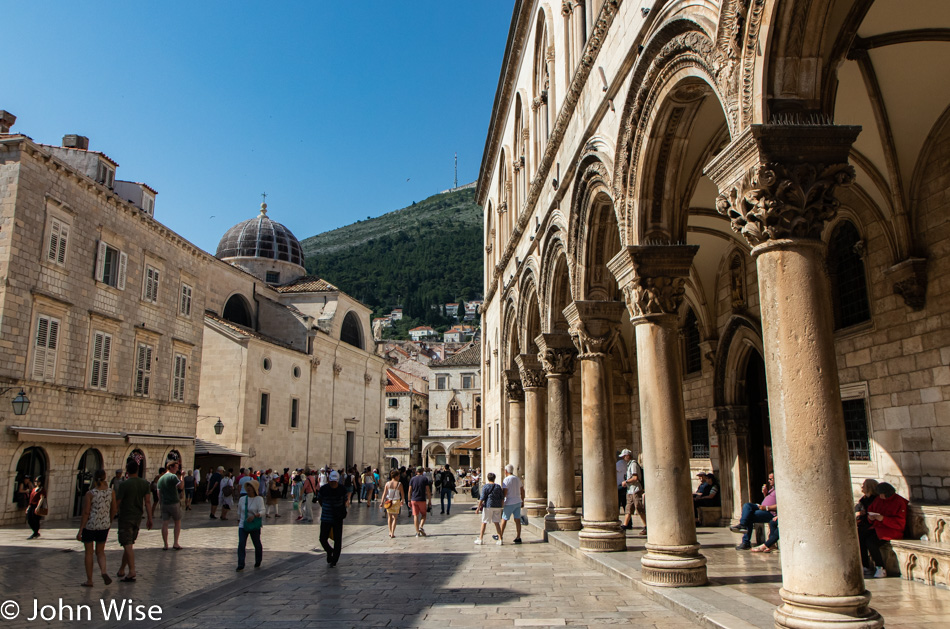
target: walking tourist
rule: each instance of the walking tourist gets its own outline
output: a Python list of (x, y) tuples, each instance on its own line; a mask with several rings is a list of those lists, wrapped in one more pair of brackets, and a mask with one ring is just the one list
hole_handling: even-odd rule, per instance
[(502, 542), (507, 523), (513, 517), (516, 525), (516, 538), (512, 541), (516, 544), (521, 544), (522, 512), (522, 506), (525, 496), (523, 484), (520, 478), (514, 473), (515, 469), (513, 464), (508, 464), (505, 469), (506, 476), (502, 483), (504, 499), (504, 503), (498, 541)]
[(487, 475), (488, 482), (482, 485), (479, 502), (475, 512), (482, 514), (479, 537), (475, 539), (475, 544), (479, 545), (483, 544), (483, 537), (488, 523), (493, 523), (499, 538), (495, 544), (503, 545), (502, 532), (500, 524), (504, 503), (504, 492), (502, 486), (494, 483), (496, 476), (491, 471)]
[(219, 484), (220, 488), (219, 494), (219, 505), (221, 508), (220, 520), (227, 520), (229, 511), (233, 505), (234, 488), (233, 472), (229, 470), (222, 478)]
[(440, 492), (440, 501), (443, 514), (449, 515), (450, 513), (453, 494), (456, 493), (456, 479), (451, 469), (450, 465), (446, 464), (442, 475), (442, 482)]
[(35, 484), (30, 493), (26, 514), (28, 523), (33, 532), (28, 539), (32, 540), (40, 537), (40, 532), (41, 520), (48, 512), (48, 507), (47, 494), (43, 477), (39, 476), (35, 480)]
[(192, 470), (188, 470), (188, 471), (184, 478), (185, 506), (185, 510), (191, 510), (191, 505), (194, 499), (195, 490), (196, 484), (194, 475)]
[(180, 464), (177, 460), (167, 461), (166, 473), (158, 480), (158, 492), (161, 503), (163, 550), (168, 550), (168, 529), (170, 521), (174, 523), (174, 550), (182, 550), (179, 541), (181, 530), (181, 510), (178, 492), (184, 484), (178, 473)]
[(123, 480), (123, 474), (122, 470), (115, 470), (115, 474), (113, 478), (109, 481), (109, 488), (114, 492), (117, 490), (118, 486)]
[(255, 551), (255, 560), (254, 567), (257, 568), (261, 566), (263, 550), (261, 540), (262, 527), (266, 510), (263, 498), (258, 495), (257, 488), (254, 483), (247, 483), (245, 487), (246, 493), (239, 498), (237, 511), (239, 526), (239, 536), (237, 552), (238, 560), (236, 571), (242, 571), (245, 565), (247, 537), (251, 538)]
[(281, 517), (279, 513), (279, 503), (281, 496), (281, 492), (276, 475), (272, 475), (270, 469), (261, 480), (261, 487), (266, 487), (267, 491), (266, 506), (267, 504), (266, 517), (270, 517), (272, 509), (274, 519)]
[(80, 584), (85, 587), (93, 587), (93, 560), (95, 555), (105, 585), (111, 584), (112, 580), (108, 573), (105, 552), (105, 545), (110, 527), (117, 510), (115, 495), (106, 483), (106, 473), (104, 469), (97, 469), (93, 477), (93, 486), (83, 497), (82, 516), (77, 539), (84, 544), (86, 581)]
[[(400, 473), (400, 482), (403, 486), (404, 494), (407, 498), (410, 498), (410, 489), (409, 485), (411, 476), (411, 472), (404, 466), (399, 467)], [(407, 509), (407, 517), (412, 517), (412, 512), (411, 505), (406, 505), (411, 507)]]
[(394, 538), (398, 516), (401, 510), (401, 506), (405, 501), (405, 496), (402, 484), (399, 481), (399, 470), (393, 469), (390, 473), (390, 479), (386, 484), (382, 493), (382, 508), (386, 511), (390, 538)]
[(881, 550), (882, 545), (891, 540), (902, 539), (906, 522), (908, 500), (896, 494), (896, 490), (890, 483), (882, 482), (877, 485), (878, 496), (870, 505), (867, 510), (867, 517), (870, 522), (870, 527), (865, 534), (865, 542), (872, 560), (875, 567), (874, 578), (882, 578), (887, 576), (884, 559)]
[(28, 509), (30, 497), (34, 487), (33, 483), (29, 475), (23, 475), (21, 479), (18, 481), (16, 494), (17, 506), (22, 509)]
[(316, 476), (311, 470), (307, 469), (302, 476), (304, 479), (301, 488), (301, 494), (299, 514), (298, 520), (302, 520), (308, 523), (313, 523), (312, 505), (317, 491), (317, 483)]
[(618, 490), (618, 502), (621, 513), (624, 513), (626, 501), (626, 488), (623, 484), (623, 481), (626, 480), (626, 471), (628, 462), (625, 458), (625, 453), (629, 456), (631, 450), (625, 449), (621, 451), (621, 452), (616, 463), (616, 478)]
[(425, 537), (424, 525), (427, 517), (427, 505), (431, 499), (431, 483), (424, 473), (424, 469), (421, 465), (416, 468), (416, 474), (410, 481), (410, 499), (416, 533), (416, 537)]
[[(318, 491), (319, 501), (322, 509), (321, 516), (320, 542), (326, 553), (328, 566), (335, 567), (340, 557), (342, 546), (342, 540), (343, 520), (345, 519), (350, 502), (349, 496), (344, 487), (340, 485), (340, 473), (335, 470), (329, 473), (327, 484), (320, 487)], [(329, 540), (332, 536), (334, 547), (329, 546)]]
[(630, 450), (625, 448), (621, 453), (621, 459), (626, 466), (621, 486), (626, 493), (623, 504), (625, 508), (625, 515), (622, 528), (628, 530), (633, 529), (632, 518), (636, 511), (644, 525), (639, 535), (647, 535), (645, 503), (643, 496), (642, 469)]
[(145, 513), (147, 530), (152, 528), (153, 520), (151, 509), (150, 485), (147, 481), (139, 476), (140, 468), (137, 460), (129, 458), (126, 467), (128, 478), (120, 484), (116, 493), (118, 518), (117, 525), (117, 534), (119, 543), (123, 548), (123, 555), (117, 576), (124, 582), (136, 582), (136, 572), (134, 552), (134, 546), (142, 519)]
[(362, 497), (366, 502), (368, 508), (375, 497), (376, 486), (374, 476), (370, 467), (367, 465), (362, 476)]
[(210, 519), (217, 519), (216, 513), (219, 502), (220, 481), (223, 479), (224, 466), (219, 466), (216, 471), (209, 476), (205, 493), (210, 503)]
[(768, 523), (773, 519), (773, 515), (777, 510), (777, 502), (774, 481), (774, 473), (769, 473), (767, 484), (762, 487), (764, 497), (762, 503), (747, 503), (743, 505), (739, 525), (730, 527), (733, 532), (742, 534), (741, 542), (736, 546), (736, 550), (747, 550), (751, 549), (750, 539), (754, 523)]
[(874, 565), (869, 552), (867, 544), (867, 540), (868, 532), (871, 527), (871, 522), (868, 518), (868, 510), (870, 506), (878, 496), (878, 481), (874, 479), (866, 479), (861, 486), (862, 497), (855, 506), (855, 514), (860, 546), (860, 554), (865, 577), (873, 576), (874, 572)]

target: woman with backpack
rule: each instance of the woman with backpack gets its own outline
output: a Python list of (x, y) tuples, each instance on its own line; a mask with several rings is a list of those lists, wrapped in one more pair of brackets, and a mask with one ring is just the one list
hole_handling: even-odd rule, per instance
[(235, 571), (242, 571), (245, 566), (246, 548), (247, 538), (250, 536), (255, 549), (255, 568), (261, 566), (263, 550), (261, 540), (261, 532), (266, 509), (263, 498), (258, 495), (256, 484), (250, 481), (245, 488), (246, 495), (242, 496), (238, 502), (239, 540), (237, 552), (238, 556), (238, 565)]
[(492, 471), (487, 474), (488, 482), (482, 485), (479, 504), (475, 511), (482, 514), (481, 526), (479, 536), (474, 543), (478, 545), (484, 544), (483, 539), (487, 524), (493, 522), (499, 538), (495, 545), (502, 545), (501, 517), (504, 505), (504, 491), (501, 485), (495, 483), (495, 475)]
[(233, 472), (229, 470), (219, 483), (220, 487), (219, 504), (222, 510), (220, 520), (228, 520), (227, 514), (233, 505), (234, 491), (234, 485)]

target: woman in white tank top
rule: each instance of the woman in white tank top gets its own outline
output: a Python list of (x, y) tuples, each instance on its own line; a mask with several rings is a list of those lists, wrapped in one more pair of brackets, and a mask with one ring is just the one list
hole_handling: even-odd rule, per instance
[(401, 505), (405, 500), (404, 488), (399, 481), (399, 470), (392, 470), (390, 474), (390, 479), (385, 486), (383, 492), (383, 496), (382, 507), (387, 513), (390, 538), (394, 538), (397, 521), (401, 509)]

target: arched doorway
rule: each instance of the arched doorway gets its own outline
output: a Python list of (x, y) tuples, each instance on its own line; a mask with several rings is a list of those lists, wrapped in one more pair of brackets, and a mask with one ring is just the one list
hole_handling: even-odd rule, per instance
[(398, 469), (399, 466), (399, 462), (397, 458), (390, 458), (390, 469)]
[(28, 475), (34, 482), (37, 478), (42, 477), (48, 486), (47, 472), (48, 466), (46, 455), (40, 447), (29, 447), (23, 451), (17, 464), (17, 471), (13, 490), (11, 494), (13, 497), (12, 502), (17, 502), (16, 490), (19, 483)]
[(80, 516), (82, 512), (82, 500), (86, 493), (92, 488), (93, 476), (96, 470), (103, 469), (103, 459), (101, 453), (93, 447), (86, 450), (80, 459), (78, 465), (76, 479), (76, 486), (72, 516)]
[(772, 472), (772, 445), (770, 427), (764, 362), (760, 354), (755, 349), (750, 349), (744, 377), (744, 400), (747, 410), (749, 433), (749, 456), (748, 463), (750, 488), (753, 501), (758, 499), (756, 492), (760, 486), (766, 482), (768, 474)]
[(138, 476), (142, 478), (146, 478), (146, 457), (143, 451), (137, 448), (132, 450), (128, 458), (128, 461), (135, 461), (138, 466)]

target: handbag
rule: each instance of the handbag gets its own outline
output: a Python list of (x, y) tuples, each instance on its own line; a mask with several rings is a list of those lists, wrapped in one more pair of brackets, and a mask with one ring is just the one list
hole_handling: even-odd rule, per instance
[(391, 508), (393, 504), (393, 500), (388, 499), (383, 502), (382, 507), (387, 510)]
[(244, 527), (243, 527), (246, 532), (256, 531), (262, 529), (262, 520), (260, 516), (255, 517), (252, 521), (248, 521), (247, 517), (248, 515), (248, 511), (249, 497), (245, 496), (245, 510)]
[(43, 517), (47, 516), (49, 511), (47, 499), (45, 495), (41, 497), (41, 498), (37, 506), (34, 511), (35, 516)]

